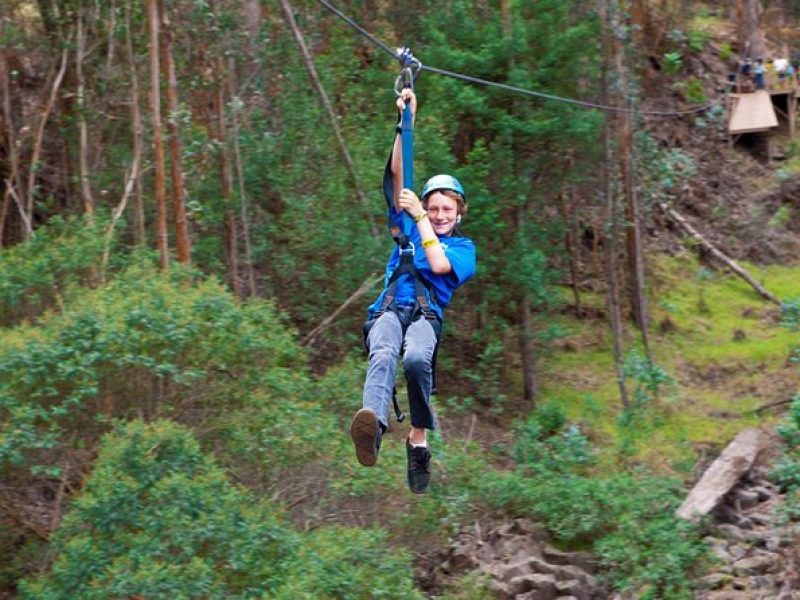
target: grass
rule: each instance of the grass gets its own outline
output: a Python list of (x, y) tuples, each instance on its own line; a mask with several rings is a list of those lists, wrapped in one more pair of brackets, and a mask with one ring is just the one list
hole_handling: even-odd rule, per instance
[[(577, 321), (566, 317), (561, 325), (573, 334), (541, 363), (541, 403), (555, 403), (573, 419), (581, 421), (607, 455), (603, 462), (610, 467), (620, 460), (650, 465), (654, 470), (688, 474), (701, 453), (720, 448), (744, 427), (772, 426), (779, 416), (755, 411), (764, 404), (791, 397), (800, 385), (800, 371), (786, 360), (799, 343), (796, 334), (780, 326), (780, 309), (759, 297), (746, 282), (731, 273), (707, 270), (688, 254), (678, 258), (660, 258), (649, 265), (650, 305), (652, 320), (651, 347), (655, 362), (674, 380), (646, 404), (628, 427), (620, 426), (621, 405), (614, 370), (610, 333), (604, 321)], [(741, 265), (774, 294), (785, 300), (800, 298), (798, 268), (780, 266), (760, 267)], [(628, 324), (625, 344), (627, 350), (638, 345), (637, 334)], [(601, 297), (590, 300), (600, 304)], [(629, 393), (634, 385), (628, 381)]]

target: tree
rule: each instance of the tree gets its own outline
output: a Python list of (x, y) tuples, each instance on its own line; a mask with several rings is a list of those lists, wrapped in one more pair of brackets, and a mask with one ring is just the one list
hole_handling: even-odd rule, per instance
[(150, 79), (151, 86), (150, 93), (150, 100), (155, 170), (155, 194), (157, 215), (156, 226), (156, 237), (159, 254), (159, 264), (162, 269), (167, 269), (169, 264), (169, 246), (167, 222), (165, 178), (165, 162), (163, 144), (161, 119), (160, 82), (160, 28), (159, 5), (160, 0), (147, 0), (147, 14), (149, 29)]

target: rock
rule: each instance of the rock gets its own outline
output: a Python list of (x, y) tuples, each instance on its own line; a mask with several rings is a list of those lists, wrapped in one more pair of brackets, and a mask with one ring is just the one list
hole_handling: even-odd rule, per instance
[(596, 579), (592, 575), (573, 565), (564, 565), (566, 566), (559, 567), (556, 576), (559, 581), (564, 581), (575, 580), (579, 581), (590, 588), (594, 588), (597, 586)]
[(736, 524), (739, 528), (745, 530), (752, 530), (754, 525), (752, 520), (748, 517), (740, 517)]
[(563, 596), (567, 596), (575, 598), (575, 600), (591, 600), (591, 592), (580, 582), (576, 580), (571, 580), (567, 581), (557, 581), (555, 585), (560, 597)]
[(498, 573), (498, 578), (505, 581), (509, 581), (515, 578), (530, 574), (534, 572), (530, 564), (530, 560), (527, 559), (509, 564), (501, 568)]
[(478, 561), (477, 557), (470, 546), (465, 544), (454, 547), (447, 562), (446, 560), (447, 571), (462, 571), (475, 569), (478, 565)]
[(570, 562), (574, 565), (591, 575), (596, 574), (599, 566), (599, 561), (595, 556), (588, 552), (584, 551), (578, 551), (570, 553)]
[(723, 562), (727, 562), (731, 560), (731, 556), (728, 550), (728, 544), (725, 540), (714, 538), (706, 538), (706, 542), (710, 545), (711, 552), (714, 557)]
[(782, 544), (781, 545), (782, 540), (778, 537), (769, 537), (765, 542), (765, 547), (768, 551), (773, 552), (778, 552)]
[(754, 600), (750, 592), (740, 591), (721, 590), (719, 591), (713, 591), (704, 596), (704, 600)]
[(737, 527), (735, 525), (727, 524), (721, 524), (716, 527), (717, 532), (725, 538), (732, 541), (739, 542), (743, 542), (747, 541), (746, 535)]
[(774, 590), (776, 587), (776, 581), (774, 577), (769, 575), (758, 575), (753, 580), (753, 588), (761, 590)]
[(712, 463), (675, 513), (680, 518), (691, 520), (695, 520), (710, 513), (739, 481), (741, 477), (751, 469), (756, 458), (768, 442), (767, 436), (759, 430), (751, 428), (741, 431), (716, 460)]
[(768, 500), (775, 496), (776, 494), (765, 486), (758, 486), (751, 489), (753, 493), (757, 494), (759, 502), (763, 502)]
[(517, 596), (529, 592), (536, 592), (536, 594), (528, 597), (532, 600), (554, 600), (558, 594), (555, 585), (555, 577), (552, 575), (536, 574), (531, 574), (513, 578), (509, 583), (509, 589)]
[(746, 557), (748, 553), (748, 549), (741, 545), (736, 544), (730, 547), (730, 553), (734, 561), (740, 560)]
[(491, 592), (497, 600), (514, 600), (516, 594), (512, 593), (510, 586), (495, 579), (491, 579), (488, 586)]
[(744, 489), (736, 490), (735, 499), (737, 510), (741, 511), (743, 510), (747, 510), (757, 505), (760, 501), (758, 492)]
[(733, 589), (738, 590), (748, 590), (748, 583), (747, 579), (741, 578), (737, 578), (732, 581), (732, 585)]
[(545, 527), (526, 518), (519, 518), (514, 520), (513, 525), (510, 529), (511, 532), (530, 536), (536, 540), (545, 542), (550, 541), (551, 537), (549, 533)]
[(542, 550), (544, 559), (551, 564), (560, 566), (573, 565), (591, 574), (597, 571), (598, 561), (594, 556), (587, 552), (564, 552), (547, 545), (543, 545)]
[(498, 578), (507, 581), (519, 576), (536, 573), (539, 574), (555, 574), (560, 567), (550, 564), (535, 556), (530, 556), (501, 567), (497, 571)]
[(728, 574), (717, 572), (718, 573), (713, 573), (702, 578), (699, 583), (702, 589), (715, 590), (720, 588), (731, 581), (732, 577)]
[(774, 555), (764, 554), (739, 559), (735, 562), (733, 566), (735, 574), (740, 576), (749, 575), (762, 575), (768, 572), (778, 562), (779, 558)]
[(558, 565), (565, 565), (570, 563), (570, 555), (553, 547), (545, 544), (542, 549), (544, 559), (553, 564)]

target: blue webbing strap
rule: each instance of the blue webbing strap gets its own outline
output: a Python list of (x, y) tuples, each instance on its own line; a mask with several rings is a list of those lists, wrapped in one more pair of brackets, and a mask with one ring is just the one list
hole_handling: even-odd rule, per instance
[[(410, 106), (407, 102), (402, 112), (401, 127), (402, 170), (402, 188), (413, 189), (413, 120)], [(402, 219), (402, 231), (408, 240), (411, 234), (413, 223), (410, 218)]]

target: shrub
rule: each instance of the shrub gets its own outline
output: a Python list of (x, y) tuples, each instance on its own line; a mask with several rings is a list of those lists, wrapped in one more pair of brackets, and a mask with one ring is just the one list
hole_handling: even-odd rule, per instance
[(676, 52), (668, 52), (664, 53), (663, 58), (664, 70), (669, 75), (673, 75), (679, 72), (683, 66), (683, 60), (680, 52), (674, 51)]
[(212, 597), (243, 598), (265, 594), (276, 589), (298, 543), (297, 536), (265, 506), (242, 489), (229, 485), (222, 470), (200, 451), (199, 445), (189, 431), (166, 420), (147, 425), (136, 421), (119, 428), (115, 434), (106, 436), (91, 477), (51, 541), (55, 559), (49, 574), (22, 583), (20, 590), (23, 598), (51, 599), (127, 597), (170, 598)]
[(128, 597), (159, 598), (226, 598), (323, 599), (422, 598), (413, 588), (408, 555), (386, 548), (384, 532), (327, 527), (303, 536), (289, 526), (269, 503), (257, 500), (251, 492), (229, 483), (222, 468), (200, 450), (199, 444), (189, 430), (167, 420), (146, 424), (134, 420), (105, 437), (94, 470), (52, 540), (53, 566), (47, 573), (21, 583), (21, 598), (52, 599)]
[(89, 278), (93, 267), (98, 265), (103, 248), (103, 236), (99, 234), (99, 228), (79, 219), (65, 221), (54, 217), (47, 226), (37, 229), (34, 237), (27, 242), (5, 249), (0, 249), (0, 326), (8, 326), (39, 316), (44, 310), (55, 306), (70, 284), (79, 283)]
[(514, 454), (519, 466), (513, 473), (489, 472), (476, 485), (476, 495), (492, 506), (505, 509), (510, 512), (527, 514), (542, 521), (561, 543), (579, 546), (590, 545), (602, 561), (605, 579), (618, 589), (635, 589), (645, 597), (691, 598), (689, 578), (692, 568), (705, 553), (696, 526), (677, 520), (672, 514), (682, 499), (681, 482), (653, 476), (643, 471), (622, 472), (599, 476), (584, 472), (591, 463), (592, 456), (586, 439), (575, 426), (564, 425), (559, 431), (549, 432), (542, 424), (542, 416), (535, 415), (517, 428)]
[(378, 530), (357, 530), (350, 528), (332, 527), (315, 531), (307, 534), (284, 575), (285, 581), (272, 597), (276, 600), (321, 599), (336, 598), (352, 600), (394, 599), (401, 600), (415, 600), (424, 597), (414, 589), (410, 559), (406, 552), (395, 549), (386, 549), (386, 533)]
[(279, 449), (268, 464), (277, 465), (280, 460), (303, 460), (310, 451), (306, 439), (320, 413), (311, 396), (304, 354), (273, 306), (263, 302), (241, 303), (213, 280), (195, 282), (190, 274), (174, 269), (163, 275), (145, 266), (132, 266), (102, 289), (78, 289), (66, 298), (66, 311), (42, 317), (40, 324), (0, 333), (0, 467), (36, 465), (48, 460), (47, 451), (60, 446), (76, 431), (88, 445), (108, 427), (102, 423), (112, 418), (168, 416), (189, 423), (204, 422), (203, 428), (223, 437), (241, 425), (260, 431), (260, 445)]

